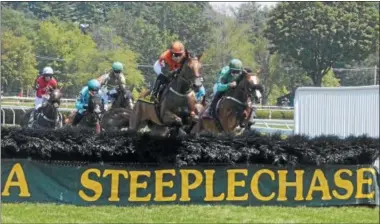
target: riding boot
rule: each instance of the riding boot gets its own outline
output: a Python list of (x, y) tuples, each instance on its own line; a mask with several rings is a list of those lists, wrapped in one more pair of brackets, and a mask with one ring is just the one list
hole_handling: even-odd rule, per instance
[(217, 92), (214, 96), (214, 97), (212, 101), (207, 114), (209, 118), (215, 118), (215, 115), (216, 105), (223, 94), (222, 92)]
[(161, 86), (161, 81), (158, 77), (155, 83), (154, 87), (152, 91), (152, 96), (151, 100), (154, 100), (152, 101), (156, 100), (159, 90)]
[(85, 115), (83, 115), (78, 112), (77, 112), (74, 118), (73, 117), (72, 125), (75, 126), (78, 124), (83, 117)]
[(35, 120), (35, 118), (36, 110), (33, 110), (30, 114), (30, 116), (28, 122), (28, 127), (31, 128), (32, 128), (33, 124)]

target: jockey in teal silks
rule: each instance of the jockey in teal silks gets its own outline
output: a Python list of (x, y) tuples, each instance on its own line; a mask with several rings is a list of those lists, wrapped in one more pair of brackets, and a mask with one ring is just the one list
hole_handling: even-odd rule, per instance
[(90, 95), (93, 96), (97, 94), (100, 94), (100, 90), (99, 92), (101, 86), (98, 80), (94, 79), (93, 79), (89, 81), (87, 86), (83, 87), (79, 94), (78, 98), (77, 98), (75, 106), (77, 110), (77, 112), (72, 122), (73, 126), (77, 125), (83, 117), (86, 110), (87, 110), (89, 98), (90, 98)]
[(219, 100), (224, 94), (225, 92), (231, 88), (235, 88), (237, 84), (236, 81), (238, 78), (243, 72), (243, 66), (242, 62), (238, 59), (232, 59), (229, 64), (229, 65), (222, 68), (220, 72), (218, 72), (218, 78), (217, 82), (214, 86), (214, 96), (211, 104), (208, 110), (209, 112), (205, 114), (210, 118), (214, 118), (215, 116), (215, 110), (216, 105)]

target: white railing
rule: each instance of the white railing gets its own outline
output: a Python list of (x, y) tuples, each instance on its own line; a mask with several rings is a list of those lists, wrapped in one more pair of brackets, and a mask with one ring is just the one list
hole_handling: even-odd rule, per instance
[[(1, 99), (2, 102), (7, 101), (16, 102), (14, 103), (19, 104), (23, 102), (29, 102), (34, 103), (35, 98), (31, 97), (26, 97), (8, 96), (2, 96)], [(270, 106), (256, 105), (257, 110), (264, 110), (289, 111), (294, 110), (294, 107), (278, 106)], [(75, 99), (64, 98), (60, 100), (64, 103), (66, 103), (70, 102), (75, 103), (76, 99)]]
[[(5, 96), (7, 97), (2, 96), (1, 98), (1, 102), (13, 103), (17, 105), (27, 102), (32, 103), (34, 103), (35, 99), (36, 98), (30, 97), (25, 97), (9, 96)], [(75, 104), (76, 99), (63, 98), (62, 100), (61, 98), (61, 104), (67, 107), (68, 107), (69, 103), (73, 104), (74, 102)]]
[[(294, 127), (294, 120), (270, 119), (254, 119), (255, 123), (255, 127), (257, 125), (265, 125), (266, 128), (272, 128), (269, 126), (286, 126), (287, 129), (292, 130), (294, 129), (290, 127)], [(279, 128), (274, 128), (277, 129)]]
[[(5, 105), (1, 105), (2, 119), (2, 123), (4, 126), (5, 122), (5, 118), (6, 110), (10, 110), (12, 113), (12, 124), (10, 125), (16, 125), (16, 115), (15, 110), (22, 110), (25, 114), (25, 111), (34, 107), (23, 106)], [(69, 112), (73, 111), (73, 108), (60, 108), (57, 110), (65, 112)]]
[[(292, 120), (271, 119), (255, 119), (255, 126), (258, 125), (263, 125), (267, 128), (272, 128), (269, 126), (286, 126), (288, 130), (289, 129), (292, 130), (291, 126), (294, 126), (294, 121)], [(33, 108), (33, 107), (26, 106), (6, 105), (1, 105), (2, 119), (2, 124), (5, 124), (5, 118), (6, 110), (10, 110), (12, 113), (12, 125), (16, 125), (16, 115), (15, 111), (18, 110), (22, 110), (25, 114), (26, 110)], [(59, 111), (66, 112), (70, 112), (74, 110), (73, 108), (59, 108)]]

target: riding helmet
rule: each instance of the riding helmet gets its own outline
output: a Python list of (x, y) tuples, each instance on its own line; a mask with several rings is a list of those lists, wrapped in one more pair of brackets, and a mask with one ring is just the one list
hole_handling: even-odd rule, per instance
[(230, 69), (233, 70), (238, 71), (242, 71), (243, 67), (243, 66), (242, 62), (238, 59), (232, 59), (229, 64)]
[(112, 70), (117, 71), (123, 71), (123, 64), (119, 62), (114, 62), (112, 66)]
[(92, 91), (96, 91), (100, 89), (100, 84), (98, 80), (97, 79), (93, 79), (89, 81), (88, 82), (88, 89)]
[(45, 67), (42, 72), (43, 75), (46, 76), (50, 76), (54, 74), (53, 69), (50, 67)]

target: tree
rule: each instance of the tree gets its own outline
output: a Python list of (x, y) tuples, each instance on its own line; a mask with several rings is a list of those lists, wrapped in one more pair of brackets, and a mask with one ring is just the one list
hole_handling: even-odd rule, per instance
[(262, 37), (262, 33), (266, 22), (268, 18), (268, 14), (269, 10), (266, 8), (262, 9), (260, 5), (256, 2), (246, 2), (242, 4), (237, 8), (234, 13), (236, 18), (239, 23), (248, 24), (249, 24), (250, 28), (249, 34), (250, 36), (250, 41), (255, 44), (256, 38)]
[[(1, 12), (1, 30), (12, 30), (12, 33), (17, 36), (24, 36), (30, 40), (35, 40), (36, 38), (36, 31), (38, 28), (38, 21), (31, 18), (28, 18), (21, 12), (7, 8), (8, 7), (2, 7)], [(3, 1), (2, 4), (4, 3)]]
[(254, 48), (253, 44), (249, 42), (248, 37), (246, 34), (249, 29), (248, 25), (241, 25), (237, 23), (233, 18), (222, 20), (219, 25), (214, 27), (212, 31), (213, 35), (208, 49), (205, 52), (202, 58), (202, 62), (205, 64), (211, 64), (211, 67), (207, 68), (205, 80), (205, 87), (212, 88), (212, 84), (214, 83), (217, 78), (216, 73), (223, 67), (227, 65), (232, 58), (237, 58), (242, 61), (244, 66), (249, 67), (254, 67), (256, 66), (254, 58)]
[(340, 85), (340, 79), (336, 78), (336, 77), (333, 71), (330, 69), (324, 77), (323, 76), (322, 82), (322, 86), (325, 87), (339, 87)]
[(378, 25), (379, 16), (377, 9), (372, 2), (282, 2), (270, 12), (270, 18), (265, 31), (265, 35), (274, 45), (271, 50), (280, 52), (292, 58), (306, 71), (313, 81), (314, 85), (321, 86), (323, 77), (337, 61), (347, 61), (364, 59), (372, 52), (379, 34), (378, 35), (379, 23)]
[(24, 37), (18, 37), (13, 34), (12, 31), (3, 31), (1, 37), (1, 47), (2, 51), (1, 58), (1, 72), (2, 80), (6, 80), (8, 85), (15, 87), (21, 88), (21, 90), (27, 89), (31, 88), (38, 71), (35, 69), (36, 63), (33, 46), (31, 42)]

